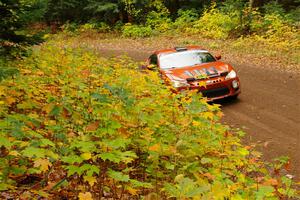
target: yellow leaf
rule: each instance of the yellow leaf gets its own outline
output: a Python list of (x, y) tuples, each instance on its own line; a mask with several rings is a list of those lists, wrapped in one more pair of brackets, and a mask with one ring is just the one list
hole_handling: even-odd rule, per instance
[(18, 143), (18, 145), (21, 149), (23, 147), (27, 147), (29, 143), (30, 142), (22, 141)]
[(155, 152), (159, 151), (160, 147), (160, 143), (159, 145), (158, 143), (154, 145), (149, 147), (149, 150), (152, 151), (157, 151)]
[(206, 119), (208, 119), (212, 120), (214, 118), (214, 114), (211, 112), (204, 112), (203, 115)]
[(199, 83), (198, 81), (198, 86), (200, 87), (204, 86), (202, 87), (206, 87), (206, 82), (204, 81), (200, 81)]
[(16, 102), (16, 99), (12, 97), (8, 96), (9, 97), (5, 97), (7, 98), (5, 99), (7, 104), (10, 105)]
[(224, 116), (223, 112), (220, 111), (215, 114), (220, 118), (222, 118)]
[(81, 156), (84, 160), (88, 160), (91, 159), (92, 156), (91, 153), (82, 153)]
[(84, 176), (84, 180), (89, 183), (90, 186), (93, 186), (97, 181), (95, 177), (91, 176)]
[(183, 181), (184, 175), (182, 174), (180, 174), (176, 176), (174, 180), (176, 182), (180, 182), (182, 179)]
[(194, 120), (193, 123), (192, 121), (193, 126), (200, 126), (202, 124), (199, 122)]
[(48, 114), (51, 112), (54, 106), (53, 104), (48, 104), (46, 105), (41, 109)]
[(43, 76), (44, 74), (44, 72), (42, 71), (37, 71), (36, 74), (40, 76)]
[(31, 74), (33, 72), (27, 69), (23, 69), (25, 70), (22, 70), (23, 74)]
[(5, 88), (6, 87), (0, 86), (0, 96), (5, 95), (6, 95)]
[(21, 155), (16, 151), (11, 151), (10, 150), (9, 155), (16, 156)]
[(83, 193), (79, 193), (78, 197), (79, 199), (80, 200), (93, 200), (92, 195), (90, 192), (87, 192)]
[(138, 190), (131, 187), (127, 187), (127, 191), (132, 195), (137, 195)]
[(42, 172), (47, 171), (52, 164), (50, 163), (48, 159), (43, 159), (41, 158), (34, 161), (34, 167), (39, 167)]

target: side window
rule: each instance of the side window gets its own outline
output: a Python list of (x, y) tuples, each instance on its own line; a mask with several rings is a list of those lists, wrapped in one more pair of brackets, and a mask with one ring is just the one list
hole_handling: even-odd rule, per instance
[(149, 64), (157, 65), (158, 63), (157, 56), (158, 55), (154, 54), (150, 56), (149, 59)]

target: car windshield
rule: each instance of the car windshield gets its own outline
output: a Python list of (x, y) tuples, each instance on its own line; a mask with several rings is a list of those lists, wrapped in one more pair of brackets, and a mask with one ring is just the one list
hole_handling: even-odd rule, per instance
[(183, 67), (192, 66), (204, 63), (212, 62), (216, 61), (214, 57), (209, 53), (207, 51), (195, 50), (187, 50), (189, 51), (184, 51), (173, 53), (160, 55), (159, 60), (161, 70), (162, 69), (181, 68)]

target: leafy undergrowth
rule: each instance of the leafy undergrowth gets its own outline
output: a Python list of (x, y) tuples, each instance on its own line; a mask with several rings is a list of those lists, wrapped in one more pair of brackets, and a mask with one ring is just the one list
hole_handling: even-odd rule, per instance
[(0, 87), (0, 179), (1, 199), (24, 199), (89, 199), (102, 197), (116, 199), (165, 199), (171, 197), (182, 199), (276, 199), (295, 196), (297, 192), (291, 187), (293, 181), (280, 173), (281, 167), (288, 167), (286, 160), (280, 160), (271, 167), (260, 161), (259, 154), (249, 147), (242, 146), (240, 140), (241, 132), (236, 133), (218, 122), (222, 114), (217, 105), (210, 105), (198, 94), (191, 92), (183, 94), (174, 94), (162, 82), (156, 72), (140, 72), (136, 63), (125, 58), (107, 60), (81, 49), (58, 48), (59, 43), (51, 41), (35, 49), (30, 57), (19, 63), (20, 74), (17, 78), (4, 80)]

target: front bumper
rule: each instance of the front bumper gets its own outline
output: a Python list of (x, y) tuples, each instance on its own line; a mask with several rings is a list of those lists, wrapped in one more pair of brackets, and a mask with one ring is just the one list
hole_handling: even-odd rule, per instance
[(198, 86), (200, 85), (204, 85), (198, 82), (191, 83), (191, 87), (180, 88), (177, 90), (184, 90), (188, 89), (197, 90), (202, 93), (203, 96), (207, 98), (208, 101), (212, 101), (232, 96), (236, 96), (240, 94), (241, 93), (240, 82), (238, 77), (231, 79), (225, 80), (225, 78), (224, 77), (206, 80), (206, 86)]

